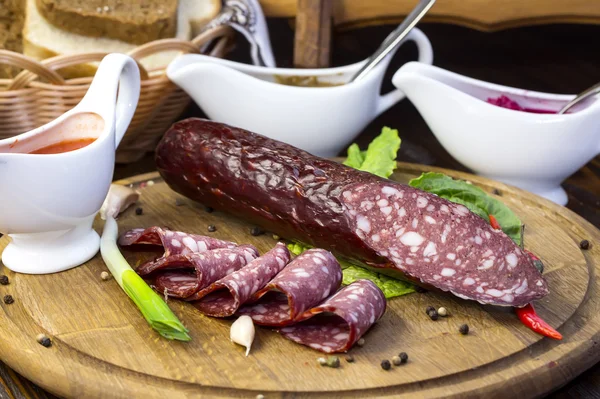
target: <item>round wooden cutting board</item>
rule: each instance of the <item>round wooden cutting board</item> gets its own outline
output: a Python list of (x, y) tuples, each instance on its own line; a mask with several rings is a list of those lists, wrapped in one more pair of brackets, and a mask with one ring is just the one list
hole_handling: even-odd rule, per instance
[[(500, 197), (526, 224), (525, 247), (540, 256), (546, 266), (545, 275), (552, 293), (535, 304), (539, 314), (564, 335), (564, 341), (554, 341), (535, 334), (521, 324), (511, 309), (487, 306), (439, 293), (415, 293), (389, 300), (387, 314), (365, 335), (366, 345), (351, 350), (355, 363), (342, 362), (338, 369), (319, 366), (316, 361), (321, 353), (294, 343), (265, 328), (259, 328), (250, 355), (244, 357), (244, 349), (229, 342), (230, 321), (205, 317), (189, 304), (171, 299), (167, 302), (190, 331), (192, 341), (187, 343), (167, 341), (150, 329), (138, 310), (113, 280), (103, 281), (99, 275), (107, 268), (99, 255), (78, 268), (50, 275), (19, 275), (3, 267), (2, 272), (10, 277), (10, 285), (0, 287), (0, 297), (10, 293), (16, 301), (12, 304), (1, 303), (0, 322), (0, 358), (19, 373), (57, 395), (76, 398), (115, 397), (183, 398), (200, 396), (253, 398), (260, 394), (266, 397), (347, 397), (408, 396), (446, 397), (450, 396), (533, 397), (546, 393), (570, 380), (600, 359), (597, 341), (600, 330), (600, 308), (599, 283), (596, 276), (600, 267), (600, 231), (569, 210), (518, 189), (472, 175), (417, 165), (399, 163), (394, 179), (405, 182), (425, 171), (440, 171), (455, 177), (468, 180), (489, 192), (498, 188)], [(269, 233), (256, 237), (250, 234), (251, 225), (220, 212), (207, 213), (201, 205), (179, 197), (154, 173), (120, 182), (137, 186), (142, 194), (138, 206), (143, 207), (143, 215), (136, 215), (132, 206), (119, 219), (119, 230), (157, 225), (254, 245), (262, 252), (269, 250), (276, 242)], [(380, 366), (381, 359), (390, 359), (400, 352), (408, 352), (409, 362), (385, 372)], [(428, 305), (446, 307), (451, 315), (433, 322), (424, 312)], [(52, 338), (53, 345), (47, 349), (35, 341), (41, 332)], [(123, 250), (132, 265), (140, 261), (142, 254)], [(458, 332), (458, 326), (467, 323), (471, 331), (465, 337)], [(590, 250), (580, 250), (579, 243), (584, 238), (592, 243)], [(6, 236), (0, 239), (0, 251), (9, 242)], [(207, 233), (207, 225), (217, 226), (217, 232)], [(102, 223), (98, 217), (95, 227), (101, 233)]]

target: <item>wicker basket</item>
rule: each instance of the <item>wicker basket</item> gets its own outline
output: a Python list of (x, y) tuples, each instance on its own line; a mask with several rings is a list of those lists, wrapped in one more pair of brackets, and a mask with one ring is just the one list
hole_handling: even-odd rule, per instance
[[(92, 76), (69, 79), (65, 79), (55, 71), (68, 67), (100, 61), (108, 53), (91, 53), (48, 58), (41, 62), (18, 53), (0, 49), (0, 63), (6, 63), (24, 70), (13, 79), (0, 79), (0, 139), (12, 137), (40, 126), (53, 120), (78, 104), (87, 91), (92, 80)], [(154, 53), (169, 51), (177, 51), (183, 53), (199, 53), (204, 45), (217, 39), (209, 54), (218, 57), (224, 56), (231, 48), (233, 32), (229, 27), (222, 26), (203, 33), (191, 41), (172, 39), (157, 40), (138, 47), (128, 54), (139, 63), (141, 76), (141, 89), (139, 101), (135, 114), (117, 152), (116, 163), (129, 163), (140, 159), (148, 152), (153, 151), (158, 141), (171, 124), (180, 116), (191, 100), (186, 93), (171, 82), (167, 77), (164, 69), (146, 71), (138, 61)]]

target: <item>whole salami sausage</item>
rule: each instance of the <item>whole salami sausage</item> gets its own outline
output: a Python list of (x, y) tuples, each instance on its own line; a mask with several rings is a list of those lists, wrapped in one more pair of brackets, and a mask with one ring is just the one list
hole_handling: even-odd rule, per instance
[(160, 173), (170, 187), (181, 194), (212, 207), (237, 215), (287, 238), (297, 239), (308, 244), (326, 249), (400, 277), (451, 292), (459, 297), (497, 305), (522, 306), (549, 293), (546, 282), (529, 257), (510, 238), (464, 207), (423, 191), (315, 156), (292, 146), (247, 131), (211, 121), (193, 118), (174, 124), (166, 133), (156, 149), (156, 163)]
[[(170, 296), (181, 298), (186, 298), (207, 287), (214, 282), (240, 269), (258, 256), (258, 251), (252, 245), (243, 245), (232, 249), (222, 248), (199, 253), (194, 253), (183, 255), (172, 255), (163, 259), (158, 268), (151, 271), (155, 276), (153, 284), (158, 291)], [(156, 274), (166, 270), (168, 272), (156, 275)]]
[(330, 252), (320, 249), (310, 249), (297, 257), (291, 262), (271, 281), (251, 298), (251, 304), (239, 308), (238, 314), (250, 316), (256, 324), (271, 326), (285, 326), (292, 323), (307, 310), (323, 301), (339, 288), (342, 278), (341, 268), (337, 260)]
[(283, 243), (278, 243), (274, 248), (262, 256), (253, 260), (247, 265), (235, 272), (226, 276), (188, 298), (193, 301), (193, 305), (203, 313), (209, 316), (218, 317), (227, 317), (232, 315), (258, 291), (276, 276), (290, 261), (290, 252)]
[(320, 305), (305, 312), (299, 319), (304, 321), (279, 329), (280, 333), (287, 338), (296, 342), (327, 353), (348, 351), (374, 323), (382, 317), (386, 309), (386, 300), (383, 293), (374, 283), (368, 280), (358, 280), (340, 290)]

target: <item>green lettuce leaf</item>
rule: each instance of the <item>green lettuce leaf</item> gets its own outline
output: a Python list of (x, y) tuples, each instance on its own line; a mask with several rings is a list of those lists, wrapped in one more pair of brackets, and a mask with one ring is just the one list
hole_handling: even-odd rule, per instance
[(345, 165), (357, 169), (363, 164), (365, 157), (366, 151), (361, 151), (358, 145), (355, 143), (348, 148), (347, 153), (348, 154), (347, 159), (342, 163)]
[(342, 282), (344, 285), (348, 285), (360, 279), (366, 279), (375, 283), (382, 291), (387, 299), (408, 294), (416, 291), (412, 284), (378, 273), (366, 269), (361, 267), (350, 265), (343, 270), (343, 278)]
[(397, 130), (388, 127), (384, 127), (381, 132), (369, 145), (367, 151), (360, 151), (358, 144), (352, 144), (348, 149), (348, 157), (344, 164), (359, 170), (368, 172), (387, 179), (393, 172), (397, 165), (395, 160), (401, 143)]
[(455, 180), (448, 176), (440, 173), (429, 172), (423, 174), (419, 177), (411, 180), (408, 185), (437, 195), (450, 201), (464, 205), (471, 211), (489, 222), (488, 214), (495, 217), (503, 231), (519, 245), (521, 244), (521, 227), (522, 223), (518, 217), (505, 205), (500, 201), (494, 198), (478, 187), (461, 180)]

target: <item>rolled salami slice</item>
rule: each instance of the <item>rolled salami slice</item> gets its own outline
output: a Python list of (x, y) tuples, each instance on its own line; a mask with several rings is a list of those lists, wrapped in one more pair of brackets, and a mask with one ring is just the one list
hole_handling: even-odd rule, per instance
[(237, 312), (241, 315), (249, 315), (256, 324), (271, 326), (284, 326), (290, 324), (307, 310), (321, 302), (340, 287), (342, 276), (341, 267), (336, 259), (330, 252), (320, 249), (310, 249), (297, 257), (291, 262), (269, 283), (251, 298), (252, 303), (242, 307)]
[[(161, 270), (181, 269), (183, 270), (172, 271), (156, 276), (153, 284), (158, 291), (167, 295), (180, 298), (186, 298), (216, 281), (238, 270), (253, 260), (258, 256), (258, 251), (252, 245), (243, 245), (232, 249), (224, 248), (212, 250), (202, 253), (195, 253), (183, 255), (175, 255), (165, 258), (161, 266)], [(195, 282), (191, 280), (194, 276)]]
[(204, 314), (215, 317), (227, 317), (232, 315), (258, 291), (276, 276), (290, 261), (290, 254), (284, 243), (278, 243), (273, 249), (232, 274), (228, 275), (186, 299), (196, 301), (192, 304)]
[(279, 331), (284, 337), (301, 344), (326, 353), (339, 352), (347, 352), (374, 323), (382, 317), (386, 309), (386, 299), (380, 289), (372, 282), (368, 280), (358, 280), (340, 290), (320, 305), (309, 310), (299, 317), (300, 322), (280, 329)]
[[(223, 248), (233, 248), (237, 246), (235, 243), (221, 240), (215, 238), (164, 229), (157, 226), (144, 229), (133, 229), (126, 232), (121, 235), (118, 241), (119, 245), (126, 246), (142, 244), (160, 246), (164, 247), (164, 255), (159, 260), (174, 255), (184, 255), (199, 252), (203, 252), (214, 249)], [(138, 267), (138, 273), (143, 275), (149, 273), (156, 268), (155, 261), (151, 261)]]
[(162, 246), (165, 252), (161, 257), (143, 264), (136, 269), (137, 273), (143, 276), (164, 268), (179, 268), (178, 263), (186, 262), (185, 254), (200, 253), (215, 249), (226, 248), (235, 248), (238, 244), (209, 237), (199, 235), (167, 230), (155, 226), (145, 229), (133, 229), (126, 232), (119, 238), (119, 245), (124, 246), (143, 244)]
[(427, 192), (342, 165), (333, 161), (317, 157), (287, 144), (245, 130), (211, 121), (191, 118), (174, 124), (165, 134), (156, 149), (156, 164), (161, 175), (173, 190), (208, 206), (231, 213), (285, 237), (318, 247), (372, 267), (387, 269), (386, 273), (452, 293), (460, 297), (494, 305), (522, 306), (548, 294), (548, 285), (529, 257), (504, 233), (491, 227), (488, 222), (464, 207)]

